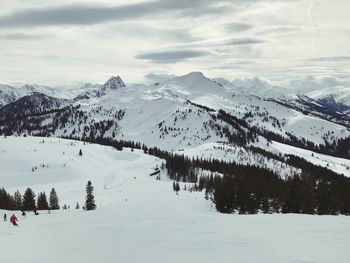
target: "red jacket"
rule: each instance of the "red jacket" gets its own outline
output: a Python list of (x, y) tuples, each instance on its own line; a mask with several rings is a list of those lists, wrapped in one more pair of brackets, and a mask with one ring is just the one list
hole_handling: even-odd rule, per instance
[(12, 223), (16, 223), (17, 219), (18, 218), (14, 215), (12, 215), (10, 219), (11, 224)]

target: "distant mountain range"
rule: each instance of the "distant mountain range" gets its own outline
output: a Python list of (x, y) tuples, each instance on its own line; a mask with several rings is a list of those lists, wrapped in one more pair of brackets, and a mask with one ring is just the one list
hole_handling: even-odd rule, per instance
[[(187, 75), (176, 77), (150, 85), (125, 85), (120, 76), (112, 77), (102, 85), (88, 83), (78, 87), (58, 88), (36, 85), (25, 85), (19, 88), (0, 84), (0, 134), (53, 136), (83, 138), (112, 138), (116, 140), (139, 142), (148, 146), (200, 158), (213, 158), (234, 161), (238, 163), (266, 166), (286, 176), (297, 172), (299, 168), (288, 165), (278, 156), (293, 153), (311, 160), (317, 155), (319, 164), (349, 176), (350, 144), (346, 146), (350, 139), (350, 86), (330, 79), (317, 80), (311, 78), (300, 81), (292, 82), (293, 86), (282, 87), (258, 78), (240, 79), (229, 81), (221, 78), (211, 79), (198, 72), (192, 72)], [(271, 153), (274, 157), (269, 158), (257, 149)], [(341, 157), (343, 161), (336, 163), (332, 156)], [(330, 163), (334, 163), (334, 167), (330, 167)]]

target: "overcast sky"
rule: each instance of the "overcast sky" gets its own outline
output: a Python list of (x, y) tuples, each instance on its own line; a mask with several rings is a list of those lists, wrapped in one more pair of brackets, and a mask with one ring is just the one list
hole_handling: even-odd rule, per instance
[(275, 80), (311, 75), (335, 76), (341, 78), (348, 78), (350, 74), (350, 0), (344, 0), (192, 0), (157, 0), (153, 1), (133, 0), (62, 0), (58, 1), (38, 0), (0, 0), (0, 83), (6, 83), (19, 81), (53, 85), (80, 81), (103, 82), (111, 75), (119, 75), (127, 82), (141, 82), (171, 75), (179, 75), (194, 71), (201, 71), (209, 77), (224, 77), (230, 79), (241, 77), (257, 76)]

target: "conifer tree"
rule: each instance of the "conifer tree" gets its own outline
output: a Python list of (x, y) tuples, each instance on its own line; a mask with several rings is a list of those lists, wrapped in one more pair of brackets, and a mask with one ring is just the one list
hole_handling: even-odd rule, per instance
[(22, 209), (26, 211), (32, 211), (36, 210), (35, 197), (35, 195), (31, 188), (27, 188), (23, 196), (23, 200)]
[(86, 186), (86, 192), (85, 209), (88, 210), (92, 210), (96, 209), (96, 207), (93, 192), (93, 187), (91, 181), (88, 181), (87, 185)]
[(57, 194), (54, 188), (53, 187), (50, 193), (49, 204), (50, 202), (50, 209), (52, 210), (56, 210), (60, 209), (59, 204), (59, 200), (57, 196)]
[(248, 213), (251, 207), (250, 206), (251, 199), (249, 185), (245, 176), (240, 177), (240, 181), (237, 187), (237, 193), (236, 191), (237, 199), (237, 206), (239, 209), (239, 213), (242, 214)]
[(16, 210), (20, 210), (22, 207), (22, 196), (18, 190), (14, 193), (15, 208)]
[(180, 186), (178, 182), (176, 184), (176, 192), (179, 192), (180, 190)]
[(232, 177), (228, 176), (224, 176), (220, 182), (215, 185), (214, 192), (213, 196), (215, 205), (217, 210), (222, 213), (229, 213), (233, 212), (235, 205), (236, 197), (235, 199), (234, 180)]
[(49, 206), (45, 192), (41, 192), (43, 193), (39, 193), (37, 200), (37, 209), (40, 210), (48, 210), (49, 208)]

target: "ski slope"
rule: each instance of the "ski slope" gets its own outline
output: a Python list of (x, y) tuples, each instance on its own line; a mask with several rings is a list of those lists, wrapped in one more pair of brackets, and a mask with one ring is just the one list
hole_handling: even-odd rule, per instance
[[(226, 215), (215, 212), (210, 201), (204, 200), (204, 193), (180, 191), (178, 196), (172, 190), (172, 182), (166, 179), (165, 170), (161, 174), (162, 181), (148, 175), (163, 160), (125, 148), (121, 152), (108, 147), (52, 138), (10, 137), (0, 137), (0, 182), (8, 191), (23, 190), (29, 185), (36, 192), (44, 190), (48, 191), (54, 186), (62, 204), (72, 205), (70, 210), (53, 211), (49, 214), (43, 210), (38, 217), (29, 212), (25, 219), (16, 211), (20, 227), (13, 227), (7, 222), (0, 222), (0, 233), (1, 263), (24, 262), (28, 263), (133, 262), (245, 262), (249, 263), (264, 262), (268, 263), (293, 262), (349, 262), (350, 222), (346, 216), (276, 215)], [(86, 180), (92, 180), (97, 207), (95, 211), (74, 210), (75, 202), (83, 202)], [(48, 163), (48, 168), (39, 168), (32, 173), (31, 167)], [(83, 156), (77, 154), (82, 148)]]

